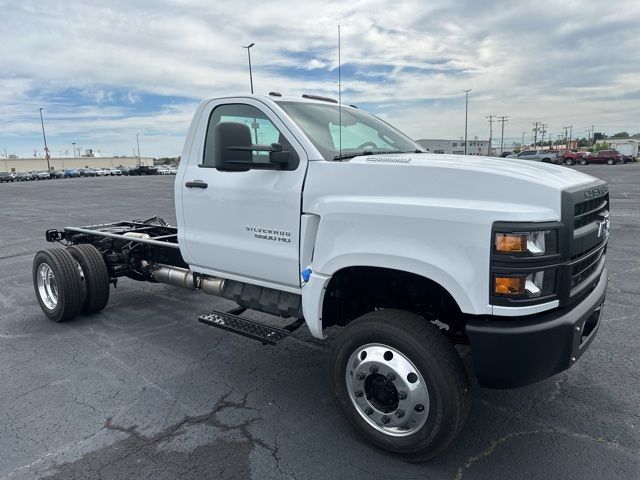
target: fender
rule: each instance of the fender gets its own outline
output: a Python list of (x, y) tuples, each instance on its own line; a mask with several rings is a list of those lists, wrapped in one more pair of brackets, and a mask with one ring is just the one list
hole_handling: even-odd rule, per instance
[[(473, 305), (464, 288), (450, 275), (443, 270), (431, 264), (419, 262), (412, 258), (392, 255), (345, 254), (332, 259), (327, 265), (330, 274), (314, 271), (307, 282), (303, 287), (302, 301), (304, 318), (312, 335), (317, 338), (324, 338), (322, 323), (322, 311), (325, 293), (329, 282), (335, 273), (345, 268), (356, 266), (380, 267), (402, 271), (422, 276), (442, 286), (453, 298), (463, 312), (473, 311)], [(487, 311), (481, 312), (491, 314), (491, 307), (487, 304)]]

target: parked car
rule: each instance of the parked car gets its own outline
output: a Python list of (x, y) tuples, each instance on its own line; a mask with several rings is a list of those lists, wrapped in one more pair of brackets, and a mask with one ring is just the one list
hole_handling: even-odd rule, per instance
[(51, 178), (50, 173), (46, 171), (39, 171), (34, 173), (34, 179), (39, 180), (46, 180)]
[(122, 171), (120, 169), (116, 168), (108, 168), (107, 171), (110, 176), (120, 176), (122, 175)]
[(122, 175), (129, 175), (130, 171), (135, 167), (120, 167), (120, 168)]
[(15, 181), (28, 181), (33, 180), (33, 175), (29, 172), (18, 172), (15, 177)]
[(64, 178), (64, 171), (60, 170), (54, 170), (50, 172), (50, 174), (51, 178), (60, 179), (60, 178)]
[(156, 168), (151, 166), (141, 165), (134, 168), (129, 171), (129, 175), (154, 175), (158, 174), (158, 172)]
[(509, 158), (515, 158), (525, 160), (529, 160), (538, 161), (546, 163), (554, 163), (556, 164), (561, 162), (561, 158), (557, 150), (525, 150), (514, 156), (510, 156)]
[(11, 182), (15, 181), (14, 180), (13, 176), (8, 172), (0, 172), (0, 183)]
[(110, 172), (106, 169), (101, 168), (98, 168), (94, 169), (96, 176), (105, 176), (110, 175)]
[(581, 157), (578, 152), (574, 152), (570, 150), (564, 150), (561, 155), (562, 163), (564, 163), (567, 165), (573, 165), (577, 163), (580, 159)]
[(156, 167), (157, 171), (158, 174), (163, 175), (170, 175), (171, 173), (171, 172), (168, 167), (162, 166), (158, 166), (160, 167)]
[(94, 170), (89, 168), (82, 168), (78, 169), (79, 172), (79, 176), (84, 177), (92, 177), (96, 176), (96, 174)]
[(175, 167), (170, 167), (169, 170), (172, 175), (177, 175), (178, 169)]
[(624, 159), (622, 155), (618, 151), (614, 150), (603, 150), (587, 157), (585, 157), (581, 160), (580, 164), (584, 165), (587, 164), (604, 164), (613, 165), (617, 163), (624, 163)]
[(501, 157), (503, 158), (510, 157), (513, 155), (514, 155), (514, 153), (510, 151), (503, 151), (500, 156)]
[(64, 172), (64, 177), (67, 178), (73, 178), (80, 177), (81, 175), (80, 171), (78, 169), (72, 168), (70, 169), (65, 169)]

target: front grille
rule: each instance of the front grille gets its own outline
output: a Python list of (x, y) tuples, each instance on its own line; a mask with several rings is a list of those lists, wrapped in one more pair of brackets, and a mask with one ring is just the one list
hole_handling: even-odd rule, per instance
[(596, 250), (580, 256), (578, 261), (571, 266), (571, 286), (572, 288), (579, 285), (586, 280), (589, 276), (595, 272), (599, 265), (601, 259), (604, 253), (604, 248), (598, 248)]
[(609, 204), (609, 194), (604, 195), (604, 196), (584, 201), (576, 204), (574, 208), (574, 229), (578, 229), (586, 225), (593, 223), (598, 217), (603, 215), (608, 210)]

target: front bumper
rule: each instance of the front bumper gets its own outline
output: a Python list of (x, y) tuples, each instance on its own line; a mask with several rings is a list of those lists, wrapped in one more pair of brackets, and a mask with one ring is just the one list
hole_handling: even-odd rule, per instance
[(495, 388), (510, 388), (524, 386), (545, 379), (570, 367), (586, 350), (594, 339), (600, 323), (607, 286), (607, 269), (604, 268), (593, 291), (573, 308), (557, 310), (547, 314), (537, 315), (533, 318), (520, 319), (513, 317), (501, 321), (478, 319), (468, 320), (466, 330), (472, 349), (472, 355), (479, 384), (484, 387)]

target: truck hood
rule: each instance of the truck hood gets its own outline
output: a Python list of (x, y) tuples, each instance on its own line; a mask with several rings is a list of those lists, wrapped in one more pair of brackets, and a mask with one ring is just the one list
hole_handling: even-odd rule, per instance
[(388, 205), (421, 206), (432, 212), (439, 206), (458, 210), (494, 212), (485, 221), (556, 221), (561, 218), (561, 190), (591, 183), (597, 179), (566, 167), (530, 161), (474, 156), (411, 153), (399, 154), (359, 156), (344, 162), (313, 161), (309, 163), (303, 198), (304, 211), (310, 213), (321, 213), (332, 204), (337, 208), (347, 208), (341, 202), (357, 203), (361, 205)]
[(421, 153), (419, 154), (399, 154), (360, 156), (352, 158), (349, 163), (364, 164), (384, 164), (413, 169), (418, 168), (442, 169), (449, 170), (452, 176), (456, 176), (456, 172), (466, 177), (465, 173), (490, 174), (496, 176), (505, 177), (539, 184), (558, 189), (562, 189), (592, 182), (596, 179), (589, 175), (561, 166), (533, 161), (508, 158), (500, 158), (477, 156), (449, 155)]

